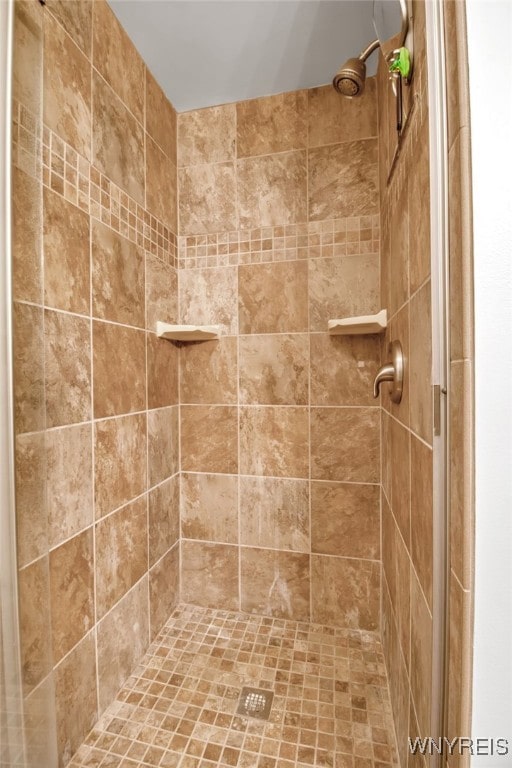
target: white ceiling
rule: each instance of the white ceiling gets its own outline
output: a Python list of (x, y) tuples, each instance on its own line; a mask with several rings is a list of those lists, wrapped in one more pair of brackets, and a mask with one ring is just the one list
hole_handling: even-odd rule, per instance
[[(170, 100), (179, 112), (188, 110), (330, 83), (335, 72), (348, 57), (357, 55), (374, 37), (372, 22), (372, 0), (110, 0), (110, 5)], [(368, 74), (375, 72), (376, 54), (369, 61)]]

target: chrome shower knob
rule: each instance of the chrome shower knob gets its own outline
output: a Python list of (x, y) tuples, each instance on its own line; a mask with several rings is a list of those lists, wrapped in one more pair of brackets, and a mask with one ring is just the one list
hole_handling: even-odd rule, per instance
[(391, 355), (391, 361), (382, 366), (379, 370), (374, 380), (373, 397), (378, 398), (380, 391), (380, 386), (382, 382), (392, 382), (390, 396), (393, 403), (400, 403), (402, 397), (404, 368), (404, 361), (402, 349), (400, 342), (396, 340), (390, 343), (389, 347), (389, 351)]

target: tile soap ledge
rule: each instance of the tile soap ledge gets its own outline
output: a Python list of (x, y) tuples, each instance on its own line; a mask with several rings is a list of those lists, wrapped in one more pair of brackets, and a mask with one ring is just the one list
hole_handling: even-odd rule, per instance
[(156, 322), (156, 333), (158, 337), (170, 340), (186, 342), (209, 340), (219, 338), (220, 332), (220, 326), (214, 325), (207, 325), (203, 326), (193, 325), (186, 325), (170, 324), (159, 321)]
[(334, 319), (328, 321), (328, 330), (330, 335), (352, 335), (379, 334), (384, 332), (387, 326), (387, 310), (385, 308), (376, 314)]

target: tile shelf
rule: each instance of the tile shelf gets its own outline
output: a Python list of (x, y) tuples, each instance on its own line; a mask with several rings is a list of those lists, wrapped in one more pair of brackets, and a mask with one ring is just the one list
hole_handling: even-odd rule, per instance
[(376, 314), (334, 319), (328, 321), (328, 330), (330, 335), (352, 335), (379, 334), (384, 332), (387, 326), (387, 310), (385, 308)]
[(219, 338), (220, 332), (220, 326), (214, 325), (207, 325), (203, 326), (193, 325), (168, 324), (157, 320), (156, 327), (156, 333), (158, 337), (174, 341), (188, 342), (209, 340)]

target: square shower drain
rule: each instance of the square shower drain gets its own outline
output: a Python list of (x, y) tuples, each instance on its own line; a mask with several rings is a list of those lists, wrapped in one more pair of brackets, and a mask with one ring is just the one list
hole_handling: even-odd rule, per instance
[(274, 693), (263, 689), (243, 687), (241, 693), (238, 706), (236, 713), (243, 716), (257, 718), (263, 720), (267, 720), (270, 714)]

